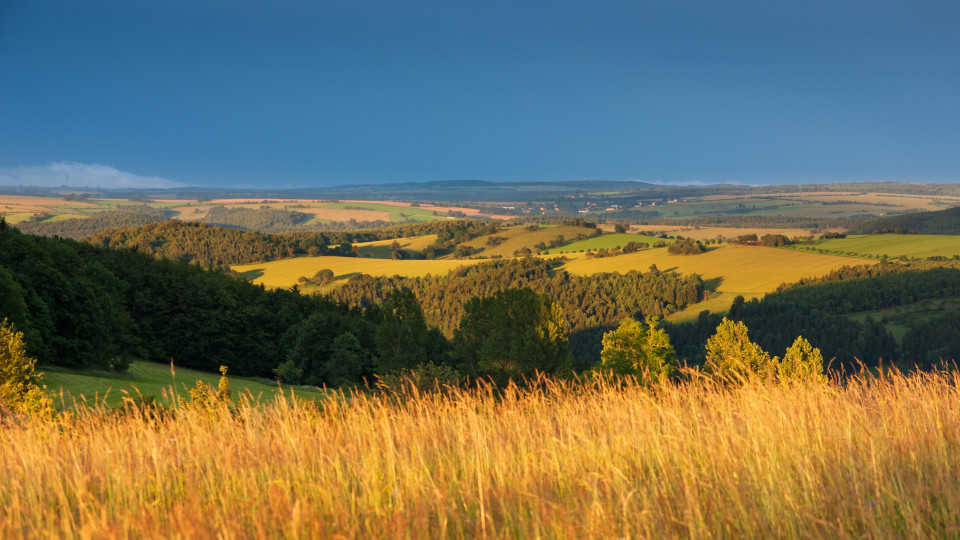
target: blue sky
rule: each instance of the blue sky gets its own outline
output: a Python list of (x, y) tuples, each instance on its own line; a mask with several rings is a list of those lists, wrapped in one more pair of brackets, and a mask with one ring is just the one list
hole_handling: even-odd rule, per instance
[(614, 1), (366, 1), (86, 0), (82, 1), (0, 0), (0, 183), (41, 183), (73, 172), (76, 184), (106, 174), (105, 184), (287, 187), (453, 179), (511, 180), (626, 179), (676, 183), (699, 182), (787, 183), (867, 180), (960, 181), (960, 3), (916, 1)]

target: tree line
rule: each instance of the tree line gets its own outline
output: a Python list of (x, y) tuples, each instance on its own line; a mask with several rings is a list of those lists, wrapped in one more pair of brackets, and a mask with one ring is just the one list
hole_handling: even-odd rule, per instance
[(401, 225), (378, 229), (332, 232), (303, 232), (272, 234), (213, 226), (203, 223), (172, 220), (134, 228), (123, 228), (91, 235), (84, 240), (96, 246), (118, 248), (136, 248), (142, 253), (184, 262), (193, 262), (205, 267), (225, 267), (230, 265), (260, 262), (299, 256), (317, 256), (322, 255), (355, 256), (359, 253), (352, 248), (354, 243), (436, 234), (438, 239), (422, 253), (414, 254), (420, 257), (435, 257), (451, 252), (458, 243), (498, 229), (496, 223), (474, 220), (438, 221)]
[(46, 236), (58, 236), (66, 238), (79, 239), (105, 231), (123, 228), (139, 227), (163, 221), (170, 217), (167, 211), (143, 205), (122, 206), (115, 210), (94, 214), (86, 218), (74, 218), (56, 221), (22, 222), (14, 225), (24, 233)]
[(662, 272), (653, 265), (647, 272), (601, 273), (584, 276), (572, 274), (556, 267), (560, 262), (529, 257), (521, 259), (497, 260), (460, 268), (442, 276), (406, 277), (376, 277), (364, 275), (356, 276), (326, 294), (330, 298), (354, 307), (365, 308), (381, 303), (393, 292), (403, 288), (411, 289), (422, 305), (428, 321), (448, 336), (452, 336), (467, 302), (474, 297), (489, 297), (506, 289), (527, 288), (550, 298), (560, 306), (571, 333), (570, 346), (580, 368), (599, 360), (601, 334), (627, 316), (651, 316), (664, 317), (703, 299), (703, 282), (697, 274), (682, 276), (673, 272)]

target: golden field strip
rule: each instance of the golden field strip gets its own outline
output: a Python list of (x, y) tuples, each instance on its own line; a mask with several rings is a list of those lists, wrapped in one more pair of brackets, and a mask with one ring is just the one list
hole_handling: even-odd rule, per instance
[(483, 262), (479, 260), (399, 260), (352, 257), (321, 256), (317, 257), (301, 257), (248, 265), (235, 265), (230, 268), (251, 277), (254, 283), (272, 287), (286, 288), (295, 285), (300, 276), (311, 277), (321, 269), (333, 270), (336, 281), (360, 273), (375, 276), (391, 276), (416, 277), (431, 274), (445, 274), (451, 270), (463, 266)]
[(314, 406), (303, 402), (277, 401), (231, 414), (182, 410), (174, 414), (132, 411), (126, 415), (84, 410), (52, 422), (37, 418), (0, 423), (0, 479), (0, 538), (674, 538), (679, 537), (900, 538), (956, 537), (960, 530), (960, 377), (941, 373), (805, 386), (753, 385), (728, 390), (703, 382), (661, 386), (651, 391), (630, 385), (541, 383), (535, 390), (509, 391), (501, 398), (483, 390), (419, 395), (398, 400), (388, 396), (359, 395)]

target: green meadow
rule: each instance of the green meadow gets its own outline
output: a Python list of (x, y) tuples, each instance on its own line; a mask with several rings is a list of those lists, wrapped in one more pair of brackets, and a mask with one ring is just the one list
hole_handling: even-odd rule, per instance
[[(126, 373), (69, 371), (47, 366), (40, 368), (44, 373), (42, 381), (58, 407), (70, 408), (75, 402), (93, 405), (105, 405), (114, 407), (121, 404), (126, 397), (134, 398), (151, 396), (158, 402), (168, 405), (173, 402), (170, 396), (177, 396), (189, 401), (189, 389), (195, 388), (198, 380), (216, 389), (219, 379), (219, 375), (175, 367), (172, 375), (170, 365), (143, 361), (134, 361)], [(227, 373), (235, 399), (247, 394), (262, 400), (270, 400), (282, 389), (277, 383), (268, 380), (234, 377)], [(285, 395), (290, 395), (291, 391), (298, 397), (312, 400), (321, 397), (324, 393), (313, 387), (305, 386), (291, 387), (285, 384), (282, 388)]]
[[(607, 249), (619, 246), (621, 247), (630, 242), (644, 242), (651, 245), (655, 242), (662, 239), (645, 235), (622, 233), (613, 233), (574, 242), (549, 251), (550, 255), (576, 252), (588, 250)], [(668, 243), (673, 243), (672, 239), (663, 239)]]
[[(836, 253), (849, 253), (879, 257), (885, 255), (891, 258), (902, 256), (924, 258), (934, 256), (942, 256), (951, 257), (955, 255), (960, 255), (960, 236), (948, 235), (914, 235), (878, 234), (876, 235), (856, 235), (841, 239), (824, 240), (816, 244), (813, 248)], [(798, 246), (802, 249), (808, 246)]]

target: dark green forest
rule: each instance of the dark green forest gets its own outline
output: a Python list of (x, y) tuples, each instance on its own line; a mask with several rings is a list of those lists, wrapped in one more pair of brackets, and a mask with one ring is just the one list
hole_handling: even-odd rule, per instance
[(84, 240), (96, 246), (116, 248), (135, 248), (142, 253), (178, 261), (193, 262), (205, 267), (225, 268), (230, 265), (262, 262), (298, 256), (336, 255), (341, 256), (356, 256), (357, 252), (351, 248), (356, 243), (434, 234), (438, 235), (437, 241), (422, 253), (405, 251), (408, 257), (436, 257), (451, 252), (457, 244), (483, 234), (489, 234), (497, 231), (496, 223), (474, 220), (436, 221), (399, 225), (377, 229), (368, 229), (334, 232), (301, 232), (274, 234), (213, 226), (202, 223), (172, 220), (140, 227), (116, 229), (89, 236)]
[(521, 259), (498, 260), (462, 268), (443, 276), (429, 276), (417, 278), (357, 276), (328, 293), (329, 298), (356, 307), (368, 307), (381, 302), (396, 290), (407, 287), (414, 292), (422, 305), (428, 320), (450, 337), (461, 318), (465, 306), (472, 297), (486, 298), (507, 289), (527, 287), (554, 300), (562, 308), (570, 333), (570, 346), (579, 367), (586, 367), (599, 359), (602, 333), (614, 327), (625, 317), (667, 316), (703, 299), (703, 283), (698, 275), (681, 276), (672, 272), (661, 272), (654, 265), (648, 272), (600, 273), (587, 276), (574, 275), (554, 266), (560, 263), (530, 257)]
[[(881, 358), (888, 363), (896, 362), (905, 367), (931, 368), (943, 360), (960, 358), (960, 326), (952, 325), (956, 314), (943, 314), (909, 330), (900, 346), (881, 321), (869, 317), (860, 322), (846, 316), (853, 313), (891, 308), (929, 299), (960, 297), (960, 269), (885, 263), (878, 265), (845, 268), (822, 278), (784, 287), (760, 300), (736, 299), (726, 316), (730, 319), (742, 321), (749, 327), (752, 338), (766, 350), (784, 350), (800, 334), (835, 360), (834, 368), (856, 369), (859, 362), (877, 366)], [(678, 355), (694, 365), (702, 363), (704, 356), (703, 345), (722, 319), (722, 315), (703, 312), (695, 322), (666, 325)]]
[(955, 235), (960, 234), (960, 207), (949, 208), (949, 209), (892, 216), (864, 220), (852, 224), (848, 230), (848, 234), (877, 234), (882, 233), (913, 234), (934, 234)]
[[(109, 249), (71, 240), (22, 234), (0, 218), (0, 313), (24, 333), (28, 351), (43, 364), (79, 369), (123, 371), (132, 359), (139, 358), (213, 372), (225, 365), (235, 375), (279, 378), (291, 383), (340, 385), (362, 383), (377, 374), (412, 368), (424, 362), (478, 377), (503, 378), (532, 375), (534, 370), (567, 370), (571, 367), (565, 324), (553, 300), (528, 289), (493, 295), (504, 310), (518, 317), (489, 320), (482, 311), (466, 307), (451, 340), (427, 324), (419, 303), (409, 290), (400, 289), (379, 304), (356, 308), (318, 296), (305, 296), (290, 290), (268, 290), (220, 271), (140, 253), (134, 249)], [(488, 355), (478, 359), (457, 353), (475, 349), (463, 344), (478, 338), (513, 336), (509, 347), (491, 357), (496, 347), (480, 344)]]
[(130, 227), (139, 227), (163, 221), (171, 218), (166, 211), (145, 205), (127, 205), (115, 210), (95, 214), (87, 218), (74, 218), (57, 221), (41, 221), (37, 222), (29, 221), (19, 223), (15, 226), (24, 233), (47, 236), (59, 236), (65, 238), (80, 239), (104, 231)]

